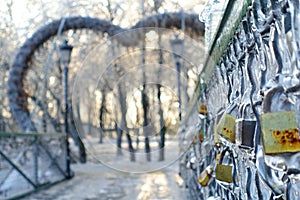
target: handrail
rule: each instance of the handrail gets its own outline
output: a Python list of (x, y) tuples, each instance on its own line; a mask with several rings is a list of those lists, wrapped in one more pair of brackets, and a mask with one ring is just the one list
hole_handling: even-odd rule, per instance
[(200, 97), (201, 91), (209, 81), (213, 73), (217, 63), (220, 59), (227, 47), (227, 45), (232, 38), (237, 28), (240, 23), (242, 18), (246, 15), (247, 7), (252, 4), (252, 0), (229, 0), (227, 5), (223, 16), (219, 26), (208, 54), (205, 61), (204, 66), (199, 76), (199, 79), (192, 98), (185, 118), (182, 122), (183, 125), (187, 122), (188, 118), (194, 111), (196, 105)]
[[(227, 5), (224, 14), (217, 31), (207, 57), (202, 71), (200, 76), (206, 84), (209, 80), (217, 63), (220, 59), (227, 47), (227, 45), (232, 38), (241, 20), (245, 16), (248, 6), (252, 4), (252, 0), (230, 0)], [(198, 85), (196, 89), (199, 89)]]
[(13, 136), (22, 137), (66, 137), (67, 134), (65, 133), (34, 133), (30, 132), (32, 133), (18, 132), (0, 132), (0, 137), (9, 137)]

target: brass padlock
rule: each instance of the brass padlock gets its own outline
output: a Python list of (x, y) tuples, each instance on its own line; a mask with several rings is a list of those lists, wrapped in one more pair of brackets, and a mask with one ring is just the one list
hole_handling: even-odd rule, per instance
[(204, 187), (208, 185), (210, 180), (212, 176), (213, 170), (211, 166), (208, 166), (199, 176), (199, 177), (198, 181), (202, 187)]
[(264, 150), (266, 154), (274, 154), (290, 152), (300, 152), (300, 142), (296, 117), (295, 111), (285, 111), (287, 112), (282, 112), (266, 113), (261, 115), (261, 119), (262, 133)]
[(229, 165), (217, 164), (216, 169), (216, 178), (217, 180), (229, 183), (232, 183), (233, 181), (232, 169), (233, 167)]
[(198, 133), (199, 141), (202, 142), (203, 142), (204, 138), (203, 137), (203, 131), (201, 130), (200, 129)]
[(217, 133), (232, 143), (235, 143), (235, 119), (236, 121), (235, 117), (229, 114), (225, 113), (221, 118), (220, 121), (217, 126)]
[(201, 102), (200, 101), (198, 108), (199, 115), (200, 114), (207, 115), (208, 113), (207, 107), (205, 103)]

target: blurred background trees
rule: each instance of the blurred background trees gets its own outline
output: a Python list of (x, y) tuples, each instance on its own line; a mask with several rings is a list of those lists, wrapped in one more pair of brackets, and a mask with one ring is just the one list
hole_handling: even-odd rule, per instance
[[(63, 132), (62, 89), (62, 69), (60, 65), (57, 50), (58, 43), (66, 38), (74, 47), (69, 75), (70, 79), (70, 92), (77, 90), (73, 88), (76, 79), (76, 85), (82, 85), (79, 96), (75, 95), (70, 114), (70, 123), (74, 141), (77, 145), (81, 145), (76, 139), (76, 130), (83, 138), (94, 137), (101, 143), (107, 137), (121, 139), (117, 145), (121, 145), (122, 137), (122, 132), (124, 132), (130, 147), (137, 149), (142, 142), (139, 136), (145, 136), (141, 127), (146, 126), (159, 137), (158, 143), (162, 147), (162, 134), (175, 135), (179, 126), (178, 119), (178, 98), (172, 89), (176, 88), (176, 80), (160, 67), (165, 63), (174, 63), (172, 53), (166, 51), (148, 50), (136, 52), (136, 48), (141, 48), (145, 46), (152, 46), (158, 49), (169, 46), (169, 39), (174, 37), (173, 32), (149, 32), (138, 47), (127, 48), (116, 44), (108, 35), (90, 30), (70, 30), (48, 40), (34, 54), (29, 64), (24, 83), (30, 114), (39, 132)], [(19, 130), (10, 113), (6, 93), (6, 84), (9, 68), (20, 45), (40, 27), (52, 21), (63, 17), (78, 16), (86, 16), (110, 20), (115, 24), (127, 29), (144, 17), (160, 13), (173, 12), (200, 13), (204, 5), (204, 0), (193, 1), (163, 0), (137, 1), (113, 0), (98, 1), (90, 0), (65, 1), (40, 0), (3, 0), (0, 4), (0, 67), (2, 71), (0, 85), (0, 131), (13, 132)], [(191, 48), (193, 41), (186, 40), (184, 52), (194, 63), (182, 60), (184, 68), (183, 75), (186, 79), (182, 86), (182, 102), (185, 107), (193, 94), (197, 81), (200, 64), (201, 54), (195, 50), (203, 47)], [(145, 65), (146, 79), (155, 82), (163, 82), (172, 88), (170, 89), (158, 84), (146, 85), (137, 85), (133, 88), (132, 76), (126, 76), (121, 83), (116, 85), (121, 77), (130, 70), (132, 66), (136, 66)], [(115, 56), (118, 52), (127, 53), (126, 57), (117, 59), (110, 66), (102, 66), (104, 74), (99, 80), (99, 74), (85, 73), (85, 77), (77, 77), (82, 64), (107, 63), (106, 61)], [(92, 61), (84, 61), (90, 52), (101, 44), (102, 57)], [(144, 117), (145, 109), (149, 110)], [(92, 85), (98, 81), (97, 87)], [(144, 83), (141, 78), (138, 83)], [(145, 124), (145, 117), (149, 120)], [(200, 41), (202, 38), (193, 38)], [(142, 60), (136, 60), (137, 56)], [(140, 78), (144, 77), (140, 73)], [(160, 159), (164, 159), (162, 154)]]

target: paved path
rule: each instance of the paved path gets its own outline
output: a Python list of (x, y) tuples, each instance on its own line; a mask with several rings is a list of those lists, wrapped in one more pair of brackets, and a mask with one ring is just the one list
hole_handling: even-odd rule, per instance
[(183, 188), (179, 187), (181, 184), (181, 180), (178, 176), (178, 164), (176, 163), (171, 166), (155, 172), (140, 174), (124, 173), (116, 171), (100, 164), (87, 163), (89, 164), (80, 164), (72, 165), (72, 168), (76, 175), (73, 179), (60, 183), (46, 190), (39, 191), (39, 192), (25, 198), (23, 199), (38, 200), (55, 200), (53, 199), (62, 200), (129, 200), (156, 200), (160, 199), (181, 200), (185, 199)]

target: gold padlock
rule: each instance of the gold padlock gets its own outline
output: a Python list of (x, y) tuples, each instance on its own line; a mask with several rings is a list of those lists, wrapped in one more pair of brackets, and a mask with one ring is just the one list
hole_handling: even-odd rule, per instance
[(216, 169), (216, 178), (217, 180), (229, 183), (232, 183), (233, 182), (232, 173), (232, 166), (228, 165), (217, 164)]
[(286, 112), (282, 112), (266, 113), (261, 115), (261, 119), (262, 133), (264, 150), (266, 154), (273, 154), (291, 152), (296, 152), (300, 151), (300, 142), (297, 123), (296, 119), (296, 115), (294, 111), (288, 111)]
[(198, 110), (199, 114), (207, 115), (208, 113), (207, 107), (205, 103), (202, 102), (200, 103), (199, 104)]
[(208, 185), (209, 181), (210, 180), (212, 176), (213, 170), (211, 166), (207, 167), (199, 176), (198, 182), (199, 182), (202, 187), (204, 187)]
[(203, 131), (201, 130), (200, 129), (198, 133), (199, 141), (202, 142), (203, 142), (204, 138), (203, 137)]
[(235, 117), (229, 114), (225, 113), (220, 120), (220, 121), (217, 126), (217, 133), (229, 141), (233, 143), (235, 143), (235, 125), (236, 127), (235, 121), (236, 121)]

